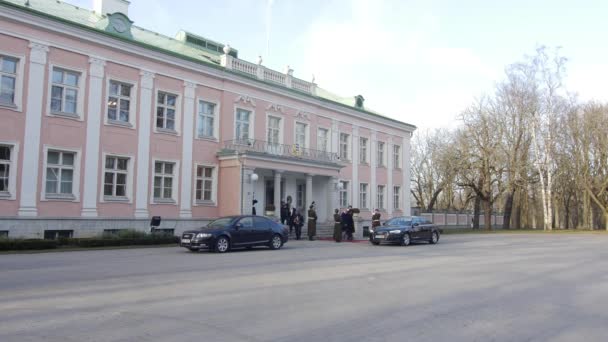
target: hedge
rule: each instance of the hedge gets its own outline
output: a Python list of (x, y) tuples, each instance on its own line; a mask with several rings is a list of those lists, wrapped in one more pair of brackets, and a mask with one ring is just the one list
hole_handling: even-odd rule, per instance
[(64, 238), (57, 240), (45, 240), (39, 239), (33, 240), (11, 239), (0, 239), (0, 251), (19, 250), (33, 250), (54, 249), (60, 247), (74, 247), (87, 248), (98, 247), (121, 246), (152, 245), (174, 244), (179, 242), (179, 238), (174, 236), (160, 235), (161, 236), (150, 235), (137, 238), (108, 238), (104, 237), (90, 238)]
[(31, 240), (9, 239), (0, 239), (0, 251), (17, 250), (34, 250), (53, 249), (58, 247), (59, 243), (55, 240), (43, 240), (39, 239)]

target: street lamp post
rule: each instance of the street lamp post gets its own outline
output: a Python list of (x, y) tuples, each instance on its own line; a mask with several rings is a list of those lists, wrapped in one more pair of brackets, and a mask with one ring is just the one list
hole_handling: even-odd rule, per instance
[(258, 174), (254, 173), (252, 173), (250, 177), (251, 178), (253, 191), (252, 192), (253, 196), (252, 201), (252, 215), (256, 215), (255, 205), (257, 202), (257, 200), (255, 198), (255, 190), (256, 182), (259, 178)]

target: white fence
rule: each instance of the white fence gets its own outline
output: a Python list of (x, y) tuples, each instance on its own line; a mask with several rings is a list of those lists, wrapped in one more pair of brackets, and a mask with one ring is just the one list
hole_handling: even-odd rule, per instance
[[(439, 213), (423, 213), (419, 215), (429, 219), (434, 223), (440, 226), (453, 227), (471, 227), (472, 225), (474, 215), (472, 214)], [(493, 214), (491, 218), (491, 223), (493, 227), (501, 227), (503, 223), (504, 217), (503, 215), (499, 215)], [(482, 213), (479, 217), (479, 225), (481, 226), (485, 225), (485, 217)]]

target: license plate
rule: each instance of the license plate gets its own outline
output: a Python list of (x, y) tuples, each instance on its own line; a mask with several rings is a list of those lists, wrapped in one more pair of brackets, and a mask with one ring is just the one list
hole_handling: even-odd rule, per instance
[(383, 235), (375, 235), (375, 238), (382, 239), (386, 237)]
[(189, 239), (183, 239), (182, 238), (181, 243), (190, 243), (191, 240)]

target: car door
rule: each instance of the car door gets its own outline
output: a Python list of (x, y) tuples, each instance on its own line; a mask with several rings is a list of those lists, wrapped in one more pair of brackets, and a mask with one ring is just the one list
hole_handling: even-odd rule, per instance
[(420, 218), (413, 218), (411, 223), (412, 225), (409, 231), (410, 233), (410, 238), (416, 240), (420, 239), (421, 231), (421, 222)]
[(255, 232), (253, 230), (254, 225), (252, 217), (243, 217), (235, 224), (235, 228), (232, 234), (233, 238), (232, 244), (235, 246), (239, 246), (243, 245), (250, 244), (254, 241), (255, 236)]
[(253, 217), (253, 226), (254, 242), (258, 244), (262, 243), (266, 243), (270, 241), (272, 234), (272, 223), (269, 219), (261, 217)]
[(430, 240), (431, 236), (431, 232), (433, 224), (432, 223), (429, 219), (424, 218), (422, 221), (420, 225), (421, 229), (420, 234), (420, 239), (426, 240)]

